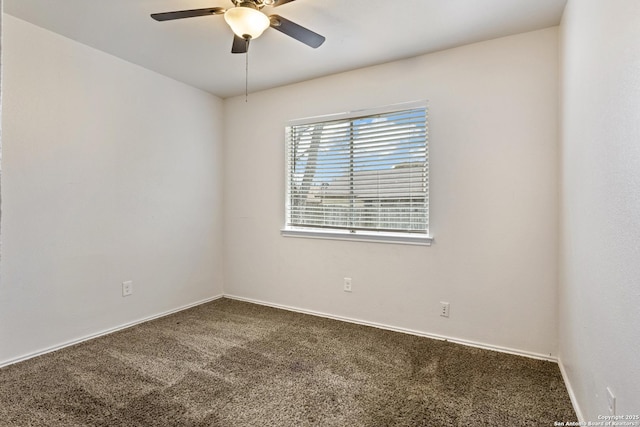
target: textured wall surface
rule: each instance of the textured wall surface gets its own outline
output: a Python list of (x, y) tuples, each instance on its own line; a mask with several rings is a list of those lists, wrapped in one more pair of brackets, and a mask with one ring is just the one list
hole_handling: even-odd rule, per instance
[(560, 327), (560, 357), (584, 420), (598, 421), (598, 415), (609, 415), (606, 387), (610, 387), (617, 398), (617, 415), (640, 415), (640, 243), (640, 2), (634, 0), (571, 0), (565, 11), (561, 28), (562, 66), (562, 187), (561, 222), (562, 237), (559, 323)]
[[(222, 102), (218, 98), (19, 20), (5, 14), (3, 48), (4, 70), (3, 92), (2, 221), (2, 248), (0, 300), (0, 363), (211, 297), (222, 292), (221, 186)], [(121, 281), (134, 280), (134, 295), (121, 297)]]

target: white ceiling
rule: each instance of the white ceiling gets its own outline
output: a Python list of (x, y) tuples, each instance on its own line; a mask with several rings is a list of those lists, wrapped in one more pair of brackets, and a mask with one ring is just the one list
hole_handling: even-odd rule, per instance
[[(249, 59), (249, 91), (255, 91), (366, 66), (382, 63), (503, 36), (559, 25), (566, 0), (298, 0), (276, 8), (264, 7), (265, 14), (276, 13), (325, 36), (327, 40), (319, 49), (313, 49), (270, 28), (251, 44)], [(231, 0), (4, 0), (4, 11), (17, 17), (103, 51), (222, 97), (244, 94), (245, 82), (245, 56), (230, 54), (232, 33), (221, 15), (157, 22), (149, 18), (151, 13), (212, 7), (232, 7)]]

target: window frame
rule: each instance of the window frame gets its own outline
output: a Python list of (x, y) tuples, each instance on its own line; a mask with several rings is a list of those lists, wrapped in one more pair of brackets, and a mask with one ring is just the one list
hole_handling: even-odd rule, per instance
[[(340, 113), (296, 119), (288, 121), (285, 128), (285, 200), (284, 225), (281, 229), (281, 235), (286, 237), (341, 240), (375, 242), (380, 243), (394, 243), (429, 246), (433, 240), (430, 227), (429, 202), (429, 151), (428, 116), (429, 110), (428, 101), (420, 100), (389, 105), (380, 107), (363, 109)], [(426, 214), (427, 218), (426, 233), (421, 233), (365, 230), (350, 230), (346, 229), (296, 226), (288, 226), (288, 217), (291, 211), (289, 164), (290, 146), (287, 133), (291, 127), (341, 120), (349, 120), (389, 113), (399, 112), (420, 108), (425, 109), (426, 121), (425, 125), (426, 135), (425, 147), (426, 165)]]

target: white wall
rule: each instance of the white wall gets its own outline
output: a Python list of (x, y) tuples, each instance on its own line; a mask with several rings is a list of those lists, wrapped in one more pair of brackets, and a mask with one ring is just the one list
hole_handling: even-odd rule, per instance
[[(0, 364), (31, 353), (166, 311), (222, 293), (221, 238), (221, 187), (222, 103), (220, 99), (9, 16), (5, 15), (3, 33), (4, 77), (3, 82), (2, 247), (0, 301)], [(124, 299), (121, 295), (121, 281), (134, 280), (134, 294)]]
[[(556, 354), (557, 218), (558, 201), (557, 180), (557, 92), (558, 72), (557, 27), (504, 38), (332, 76), (249, 95), (248, 104), (242, 96), (225, 100), (225, 293), (246, 298), (488, 344), (544, 355)], [(435, 243), (432, 247), (290, 238), (280, 236), (284, 218), (284, 125), (291, 119), (372, 107), (419, 99), (430, 100), (431, 218)], [(451, 302), (451, 318), (439, 317), (439, 301)], [(342, 277), (353, 277), (353, 294), (342, 292)]]
[(597, 421), (598, 415), (609, 415), (606, 388), (610, 386), (617, 398), (617, 414), (640, 414), (640, 133), (640, 3), (636, 0), (570, 0), (565, 11), (561, 27), (562, 65), (562, 189), (561, 220), (562, 240), (560, 294), (560, 357), (576, 402), (585, 420)]

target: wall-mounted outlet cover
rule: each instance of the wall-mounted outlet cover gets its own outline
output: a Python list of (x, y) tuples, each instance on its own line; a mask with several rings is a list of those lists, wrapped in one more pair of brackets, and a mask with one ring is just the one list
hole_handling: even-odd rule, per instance
[(122, 282), (122, 295), (123, 297), (131, 295), (133, 292), (133, 282), (131, 281), (124, 281), (126, 282)]
[(345, 292), (352, 292), (352, 279), (347, 277), (344, 278), (343, 286), (344, 286), (343, 288)]
[(616, 415), (616, 398), (612, 391), (610, 387), (605, 388), (607, 393), (606, 392), (608, 403), (609, 416), (610, 415)]
[(442, 302), (441, 300), (440, 305), (440, 316), (445, 317), (449, 317), (449, 310), (450, 306), (449, 302)]

